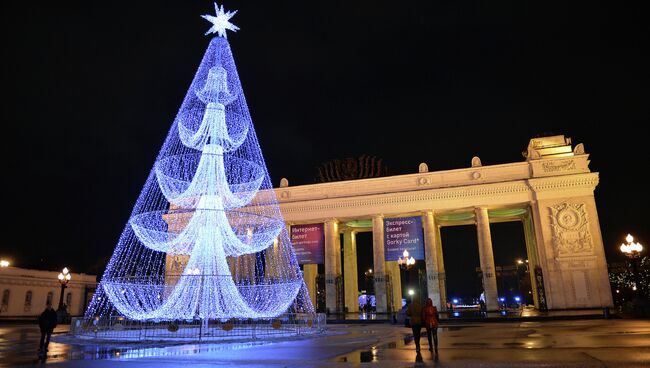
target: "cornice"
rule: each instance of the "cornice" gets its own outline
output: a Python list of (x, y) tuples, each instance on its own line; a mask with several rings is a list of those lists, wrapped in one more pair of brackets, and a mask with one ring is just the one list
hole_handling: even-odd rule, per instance
[(307, 212), (315, 212), (356, 208), (428, 202), (471, 199), (475, 198), (500, 196), (526, 193), (565, 190), (569, 188), (582, 188), (593, 189), (598, 183), (598, 173), (586, 173), (582, 174), (568, 175), (558, 177), (549, 177), (494, 183), (490, 183), (460, 187), (426, 189), (403, 192), (336, 198), (316, 199), (279, 203), (281, 210), (284, 214)]
[(556, 177), (550, 177), (529, 179), (528, 182), (532, 190), (536, 192), (540, 192), (555, 191), (570, 188), (578, 188), (595, 189), (599, 182), (599, 176), (597, 172), (593, 172), (591, 173), (579, 174), (575, 175)]
[(505, 184), (490, 184), (449, 189), (433, 189), (398, 193), (367, 196), (360, 198), (351, 197), (338, 199), (308, 200), (299, 202), (279, 203), (283, 213), (306, 212), (363, 207), (424, 202), (430, 201), (459, 199), (497, 195), (512, 194), (529, 192), (530, 188), (526, 185), (524, 181), (518, 181)]
[[(39, 279), (25, 278), (14, 277), (8, 276), (10, 277), (4, 276), (6, 277), (0, 277), (0, 288), (4, 287), (13, 286), (30, 286), (43, 287), (60, 288), (61, 284), (57, 281), (52, 281)], [(89, 287), (87, 286), (95, 287), (97, 283), (71, 282), (65, 286), (68, 289), (79, 289)]]

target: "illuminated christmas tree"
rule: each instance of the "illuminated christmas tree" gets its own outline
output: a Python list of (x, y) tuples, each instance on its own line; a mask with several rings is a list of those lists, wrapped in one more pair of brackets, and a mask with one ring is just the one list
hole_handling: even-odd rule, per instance
[(313, 308), (285, 227), (255, 133), (226, 34), (226, 30), (239, 30), (229, 20), (236, 12), (226, 12), (215, 4), (216, 16), (202, 16), (213, 24), (207, 34), (218, 33), (211, 41), (119, 241), (86, 316), (118, 314), (136, 320), (271, 318), (288, 311), (313, 312)]

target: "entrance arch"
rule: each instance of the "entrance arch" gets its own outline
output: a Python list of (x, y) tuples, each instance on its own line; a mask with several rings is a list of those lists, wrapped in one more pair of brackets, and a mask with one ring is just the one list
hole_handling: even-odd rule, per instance
[[(524, 228), (535, 305), (539, 308), (560, 309), (612, 306), (612, 299), (594, 194), (599, 174), (588, 169), (589, 160), (582, 144), (572, 148), (570, 139), (563, 136), (533, 138), (529, 143), (526, 162), (483, 166), (477, 158), (473, 159), (471, 167), (429, 173), (421, 164), (420, 173), (296, 186), (285, 185), (274, 190), (287, 225), (324, 223), (325, 270), (327, 307), (331, 312), (341, 310), (343, 304), (349, 305), (352, 293), (345, 296), (346, 302), (337, 304), (336, 279), (342, 276), (350, 286), (355, 284), (350, 279), (356, 272), (341, 269), (340, 234), (346, 231), (348, 222), (366, 221), (366, 230), (373, 233), (373, 266), (377, 312), (386, 313), (390, 304), (386, 282), (394, 272), (394, 265), (384, 259), (384, 218), (421, 216), (427, 279), (427, 294), (439, 308), (444, 308), (446, 299), (445, 268), (453, 265), (444, 265), (439, 227), (461, 224), (475, 224), (477, 232), (480, 265), (488, 310), (498, 309), (496, 274), (489, 223), (519, 220)], [(355, 250), (351, 245), (346, 253), (344, 244), (344, 257), (351, 257)], [(344, 235), (344, 241), (353, 244), (352, 235)], [(313, 269), (310, 265), (305, 265), (305, 275)], [(268, 194), (260, 193), (258, 203)], [(310, 293), (316, 288), (308, 285)]]

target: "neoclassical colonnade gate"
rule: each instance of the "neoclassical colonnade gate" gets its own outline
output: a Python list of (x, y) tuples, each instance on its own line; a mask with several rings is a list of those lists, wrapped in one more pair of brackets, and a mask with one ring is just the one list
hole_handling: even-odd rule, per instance
[[(609, 306), (613, 304), (601, 234), (593, 191), (598, 183), (598, 173), (590, 172), (582, 143), (572, 149), (570, 139), (560, 136), (531, 139), (526, 162), (483, 166), (475, 156), (471, 167), (445, 171), (429, 172), (424, 164), (420, 166), (420, 173), (289, 187), (285, 181), (275, 192), (287, 225), (324, 223), (325, 249), (326, 307), (331, 312), (340, 311), (342, 303), (337, 303), (335, 280), (343, 275), (345, 287), (345, 307), (350, 311), (358, 311), (358, 294), (355, 232), (372, 230), (376, 305), (377, 313), (388, 312), (391, 305), (401, 307), (401, 287), (399, 283), (399, 269), (396, 262), (386, 262), (384, 256), (384, 221), (389, 218), (422, 215), (428, 295), (442, 311), (446, 307), (445, 266), (443, 259), (440, 228), (444, 226), (475, 224), (478, 237), (478, 248), (487, 310), (498, 309), (497, 283), (490, 230), (490, 223), (521, 220), (524, 231), (535, 305), (555, 309), (584, 308)], [(317, 265), (304, 265), (304, 274), (312, 299), (315, 303)], [(340, 258), (340, 233), (344, 234), (343, 250), (345, 261)], [(393, 280), (389, 285), (395, 292), (386, 289), (387, 275)], [(543, 284), (534, 278), (541, 273)]]

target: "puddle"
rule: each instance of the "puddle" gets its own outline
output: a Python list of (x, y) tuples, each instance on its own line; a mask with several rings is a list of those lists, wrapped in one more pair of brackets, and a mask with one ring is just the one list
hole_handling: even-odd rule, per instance
[[(465, 327), (455, 326), (451, 326), (449, 327), (440, 327), (438, 328), (439, 332), (442, 331), (458, 331), (468, 327)], [(469, 327), (473, 327), (474, 326), (469, 326)]]
[(537, 333), (533, 333), (533, 334), (526, 335), (529, 337), (542, 337), (547, 336), (549, 335), (545, 335)]
[(354, 352), (341, 357), (337, 358), (337, 362), (361, 363), (376, 362), (378, 361), (377, 356), (377, 348), (373, 347), (371, 350), (357, 351)]
[(410, 334), (402, 338), (395, 341), (386, 343), (378, 346), (374, 346), (369, 350), (359, 350), (339, 357), (335, 360), (338, 362), (360, 363), (377, 362), (378, 360), (377, 355), (379, 350), (386, 349), (398, 349), (406, 347), (409, 344), (413, 342), (413, 338)]
[(380, 348), (395, 349), (404, 347), (413, 341), (413, 337), (409, 335), (410, 336), (406, 336), (402, 339), (398, 340), (394, 342), (390, 342), (379, 347)]
[(481, 347), (488, 346), (488, 343), (482, 343), (468, 342), (466, 343), (452, 343), (452, 345), (457, 346), (476, 347)]

